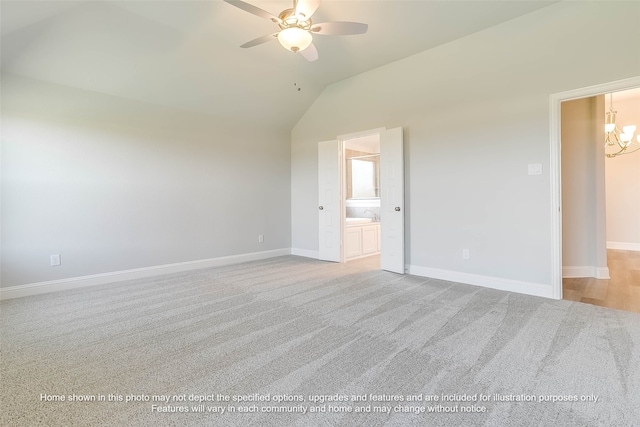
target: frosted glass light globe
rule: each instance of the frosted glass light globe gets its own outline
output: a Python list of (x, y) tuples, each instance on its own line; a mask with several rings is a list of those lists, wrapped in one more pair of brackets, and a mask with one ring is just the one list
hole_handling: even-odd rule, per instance
[(298, 52), (308, 48), (312, 41), (312, 35), (307, 31), (297, 27), (291, 27), (283, 30), (278, 33), (277, 37), (281, 45), (285, 48), (293, 52)]

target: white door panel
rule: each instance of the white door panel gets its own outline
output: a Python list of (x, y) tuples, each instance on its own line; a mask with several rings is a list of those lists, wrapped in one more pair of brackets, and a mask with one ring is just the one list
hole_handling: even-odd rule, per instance
[(380, 132), (380, 156), (381, 174), (380, 178), (381, 216), (381, 269), (403, 274), (405, 270), (404, 251), (404, 164), (402, 127)]
[(318, 203), (319, 221), (319, 259), (328, 261), (341, 262), (341, 222), (340, 199), (341, 195), (340, 188), (340, 171), (341, 153), (339, 141), (326, 141), (318, 143), (318, 165), (319, 199)]

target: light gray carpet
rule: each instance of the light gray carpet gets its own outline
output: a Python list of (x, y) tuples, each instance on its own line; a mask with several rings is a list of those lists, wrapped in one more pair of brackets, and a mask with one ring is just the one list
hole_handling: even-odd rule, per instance
[[(340, 265), (289, 256), (244, 264), (5, 301), (1, 303), (1, 425), (6, 426), (123, 426), (127, 425), (314, 426), (460, 426), (631, 426), (640, 423), (640, 315), (566, 301), (556, 301), (370, 269), (366, 261)], [(207, 406), (255, 409), (257, 413), (196, 413), (197, 402), (188, 402), (189, 395), (227, 396), (269, 396), (267, 402), (203, 402)], [(185, 396), (186, 402), (154, 403), (159, 406), (188, 406), (190, 413), (153, 413), (152, 402), (108, 402), (109, 395)], [(42, 402), (40, 394), (103, 396), (107, 401), (83, 402)], [(424, 397), (475, 395), (489, 397), (485, 402), (425, 402)], [(541, 395), (561, 399), (597, 395), (598, 402), (539, 402)], [(487, 412), (419, 413), (430, 408), (462, 411), (473, 406)], [(347, 402), (310, 402), (310, 395), (347, 398)], [(377, 396), (406, 399), (401, 402), (372, 401), (373, 394)], [(406, 396), (420, 396), (423, 401), (408, 402)], [(500, 399), (536, 399), (529, 402), (495, 400)], [(372, 412), (389, 406), (391, 413)], [(295, 397), (305, 401), (275, 402)]]

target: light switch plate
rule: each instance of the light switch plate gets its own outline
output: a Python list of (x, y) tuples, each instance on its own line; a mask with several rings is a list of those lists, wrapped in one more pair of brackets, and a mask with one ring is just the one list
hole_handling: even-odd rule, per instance
[(50, 265), (53, 266), (59, 266), (61, 265), (61, 261), (60, 254), (54, 254), (50, 256)]
[(536, 164), (529, 164), (528, 167), (528, 175), (542, 175), (542, 164), (538, 164), (540, 163)]

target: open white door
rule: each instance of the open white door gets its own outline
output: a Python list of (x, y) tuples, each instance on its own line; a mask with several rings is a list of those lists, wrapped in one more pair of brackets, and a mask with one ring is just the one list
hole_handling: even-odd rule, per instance
[(381, 216), (381, 269), (389, 271), (404, 274), (405, 270), (404, 251), (404, 173), (403, 150), (403, 139), (402, 128), (396, 128), (380, 132), (380, 160), (381, 174), (380, 178)]
[(319, 198), (318, 202), (319, 222), (319, 259), (328, 261), (341, 262), (341, 218), (340, 203), (341, 191), (340, 169), (342, 153), (339, 140), (318, 142), (318, 166)]

